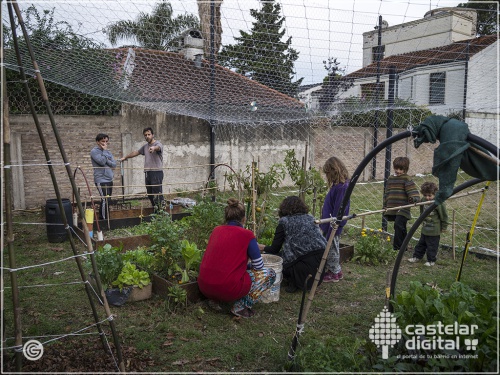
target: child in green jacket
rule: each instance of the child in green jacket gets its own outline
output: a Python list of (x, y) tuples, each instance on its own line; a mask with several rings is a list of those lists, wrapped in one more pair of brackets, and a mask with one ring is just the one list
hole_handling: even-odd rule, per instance
[[(420, 261), (423, 257), (427, 253), (427, 259), (426, 266), (432, 266), (435, 264), (440, 240), (440, 234), (446, 231), (448, 223), (448, 217), (445, 205), (444, 203), (436, 207), (423, 221), (420, 239), (414, 249), (413, 256), (407, 260), (413, 263)], [(438, 188), (434, 182), (424, 182), (421, 187), (421, 192), (423, 196), (423, 201), (433, 201)], [(429, 206), (427, 205), (423, 206), (420, 206), (421, 213)]]

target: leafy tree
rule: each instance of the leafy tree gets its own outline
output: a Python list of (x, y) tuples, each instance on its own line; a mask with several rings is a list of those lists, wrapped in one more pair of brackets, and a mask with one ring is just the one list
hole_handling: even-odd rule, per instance
[[(112, 114), (118, 111), (120, 107), (119, 103), (111, 100), (93, 96), (62, 86), (68, 80), (67, 61), (73, 63), (74, 68), (71, 73), (72, 79), (82, 85), (88, 84), (94, 87), (101, 87), (111, 93), (116, 91), (113, 85), (113, 66), (114, 60), (111, 54), (103, 49), (104, 45), (76, 33), (67, 21), (55, 21), (54, 14), (55, 8), (40, 10), (32, 5), (21, 12), (28, 36), (42, 74), (45, 79), (45, 87), (51, 102), (51, 107), (54, 114)], [(7, 70), (6, 76), (9, 107), (12, 114), (30, 113), (24, 87), (24, 83), (20, 81), (17, 69), (17, 61), (14, 54), (13, 34), (11, 28), (4, 25), (5, 58)], [(20, 27), (16, 23), (15, 30), (22, 60), (26, 66), (27, 83), (32, 95), (35, 109), (39, 113), (46, 113), (46, 108), (38, 84), (33, 76), (30, 76), (30, 67), (26, 62), (30, 61), (27, 51), (27, 44)]]
[(338, 62), (336, 58), (328, 58), (328, 61), (323, 61), (324, 66), (328, 73), (326, 77), (324, 78), (319, 99), (320, 110), (326, 110), (330, 104), (334, 102), (339, 92), (348, 90), (349, 88), (353, 86), (354, 79), (349, 79), (344, 77), (345, 73), (345, 69), (339, 68), (340, 63)]
[(491, 35), (497, 33), (500, 29), (497, 21), (499, 13), (499, 6), (500, 0), (495, 1), (482, 2), (474, 1), (470, 1), (466, 3), (461, 3), (456, 7), (463, 8), (469, 8), (477, 10), (477, 28), (476, 32), (478, 36)]
[(116, 45), (119, 39), (133, 39), (142, 47), (157, 50), (169, 50), (173, 47), (172, 43), (179, 34), (186, 29), (191, 28), (199, 28), (199, 22), (196, 16), (188, 14), (180, 15), (174, 18), (172, 6), (169, 2), (163, 0), (155, 6), (151, 14), (140, 12), (135, 21), (122, 20), (108, 26), (104, 31), (112, 45)]
[[(53, 50), (78, 49), (95, 48), (102, 48), (103, 44), (98, 43), (89, 38), (77, 34), (72, 27), (67, 21), (55, 21), (54, 16), (55, 7), (49, 10), (45, 9), (40, 11), (36, 6), (32, 5), (21, 11), (23, 19), (31, 44), (36, 48), (42, 50), (50, 49)], [(4, 46), (9, 48), (13, 47), (11, 29), (4, 25)], [(15, 26), (19, 45), (23, 48), (26, 43), (20, 27), (17, 23)]]
[(250, 14), (256, 19), (249, 34), (240, 29), (240, 37), (235, 37), (237, 44), (224, 46), (219, 55), (220, 64), (278, 91), (290, 96), (294, 97), (303, 79), (292, 82), (295, 73), (294, 68), (294, 63), (298, 58), (299, 53), (291, 47), (292, 38), (290, 36), (285, 42), (281, 41), (286, 31), (283, 27), (285, 18), (280, 16), (281, 6), (273, 1), (265, 1), (260, 10), (251, 9)]

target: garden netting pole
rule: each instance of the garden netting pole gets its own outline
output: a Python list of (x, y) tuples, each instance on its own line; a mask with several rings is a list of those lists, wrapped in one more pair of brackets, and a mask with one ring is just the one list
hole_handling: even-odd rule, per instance
[[(2, 76), (2, 86), (3, 124), (3, 160), (4, 164), (3, 173), (4, 186), (0, 187), (5, 190), (5, 199), (1, 202), (6, 206), (1, 212), (5, 212), (6, 226), (5, 232), (6, 236), (9, 259), (9, 269), (16, 269), (15, 253), (13, 244), (14, 240), (12, 206), (13, 206), (12, 197), (12, 170), (10, 154), (11, 137), (9, 115), (9, 108), (5, 77), (5, 69), (3, 66), (3, 48), (0, 50), (2, 66), (1, 72)], [(20, 372), (22, 368), (22, 330), (17, 277), (17, 272), (10, 272), (10, 280), (11, 284), (14, 321), (16, 371)], [(2, 321), (3, 327), (5, 327), (4, 316), (4, 304), (2, 304)], [(1, 265), (2, 263), (2, 290), (4, 290), (3, 283), (3, 270), (5, 269), (3, 265), (4, 261), (2, 256)], [(5, 332), (2, 330), (2, 342), (5, 342)]]
[[(12, 12), (13, 7), (19, 22), (34, 69), (41, 93), (54, 134), (68, 175), (81, 217), (84, 218), (84, 212), (75, 182), (71, 172), (70, 164), (63, 147), (54, 119), (43, 80), (31, 46), (28, 34), (17, 2), (13, 1), (12, 3), (8, 3), (9, 14), (10, 18), (18, 65), (24, 84), (29, 104), (44, 152), (51, 176), (58, 202), (63, 222), (68, 233), (69, 240), (81, 277), (84, 282), (86, 291), (104, 348), (106, 348), (106, 343), (102, 329), (99, 323), (99, 317), (92, 296), (92, 292), (71, 232), (62, 202), (60, 193), (51, 160), (32, 100), (30, 91), (28, 86), (21, 59), (15, 31), (16, 26)], [(113, 337), (119, 362), (120, 371), (125, 372), (125, 367), (123, 361), (120, 344), (113, 320), (111, 319), (109, 322)], [(86, 231), (87, 243), (91, 245), (88, 248), (98, 288), (102, 292), (102, 288), (88, 231)], [(107, 306), (107, 301), (104, 297), (103, 305)]]
[[(388, 101), (386, 129), (386, 138), (388, 139), (393, 136), (393, 120), (394, 110), (395, 96), (396, 74), (396, 70), (395, 66), (390, 66), (389, 71), (389, 80)], [(386, 147), (385, 154), (384, 183), (384, 192), (386, 187), (388, 178), (389, 178), (391, 170), (392, 152), (392, 144), (390, 144)], [(388, 227), (387, 219), (382, 214), (382, 230), (387, 232), (387, 225)]]
[(477, 222), (486, 193), (489, 188), (490, 182), (489, 180), (486, 184), (477, 207), (470, 229), (466, 236), (466, 240), (464, 248), (462, 260), (459, 269), (457, 276), (456, 281), (460, 281), (461, 275), (465, 261), (466, 257), (468, 253), (474, 232), (475, 227)]

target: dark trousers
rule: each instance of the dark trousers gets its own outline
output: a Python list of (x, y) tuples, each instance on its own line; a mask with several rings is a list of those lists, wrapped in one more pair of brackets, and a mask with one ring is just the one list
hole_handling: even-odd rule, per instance
[(101, 196), (101, 201), (99, 211), (99, 218), (100, 220), (104, 220), (108, 219), (109, 215), (109, 204), (112, 193), (113, 182), (108, 182), (106, 183), (95, 183), (96, 186), (100, 196)]
[(164, 198), (162, 192), (163, 171), (145, 171), (145, 181), (147, 194), (152, 206), (156, 209), (160, 209), (163, 205)]
[(440, 236), (429, 236), (421, 234), (420, 238), (417, 244), (414, 249), (413, 256), (414, 257), (419, 259), (423, 258), (424, 254), (427, 254), (427, 261), (431, 262), (435, 262), (437, 258), (437, 254), (440, 240)]
[[(283, 265), (283, 277), (288, 280), (289, 285), (293, 285), (302, 290), (304, 289), (305, 282), (309, 274), (312, 276), (307, 282), (307, 288), (309, 291), (312, 286), (317, 271), (324, 251), (318, 251), (312, 252), (301, 257), (289, 264)], [(325, 269), (324, 269), (318, 285), (323, 281), (323, 277), (325, 273)]]
[(407, 225), (408, 219), (405, 217), (401, 215), (397, 215), (395, 216), (394, 225), (394, 232), (393, 249), (399, 251), (404, 240), (407, 234)]

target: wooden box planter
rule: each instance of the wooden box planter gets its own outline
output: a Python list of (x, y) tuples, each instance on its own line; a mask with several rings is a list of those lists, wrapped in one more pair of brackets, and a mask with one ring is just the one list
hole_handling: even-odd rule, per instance
[(199, 290), (198, 285), (196, 281), (182, 284), (178, 284), (170, 281), (156, 274), (151, 275), (153, 287), (153, 293), (164, 297), (168, 297), (168, 288), (174, 286), (178, 286), (185, 290), (187, 294), (187, 299), (191, 302), (196, 303), (205, 298)]
[(340, 259), (340, 263), (343, 263), (350, 260), (353, 257), (354, 253), (354, 246), (340, 243), (339, 245)]
[(114, 247), (119, 247), (123, 245), (123, 250), (132, 250), (138, 247), (143, 246), (147, 247), (151, 245), (151, 237), (148, 234), (133, 236), (123, 237), (119, 237), (107, 239), (105, 238), (101, 241), (93, 240), (94, 248), (102, 247), (106, 244), (109, 244)]

